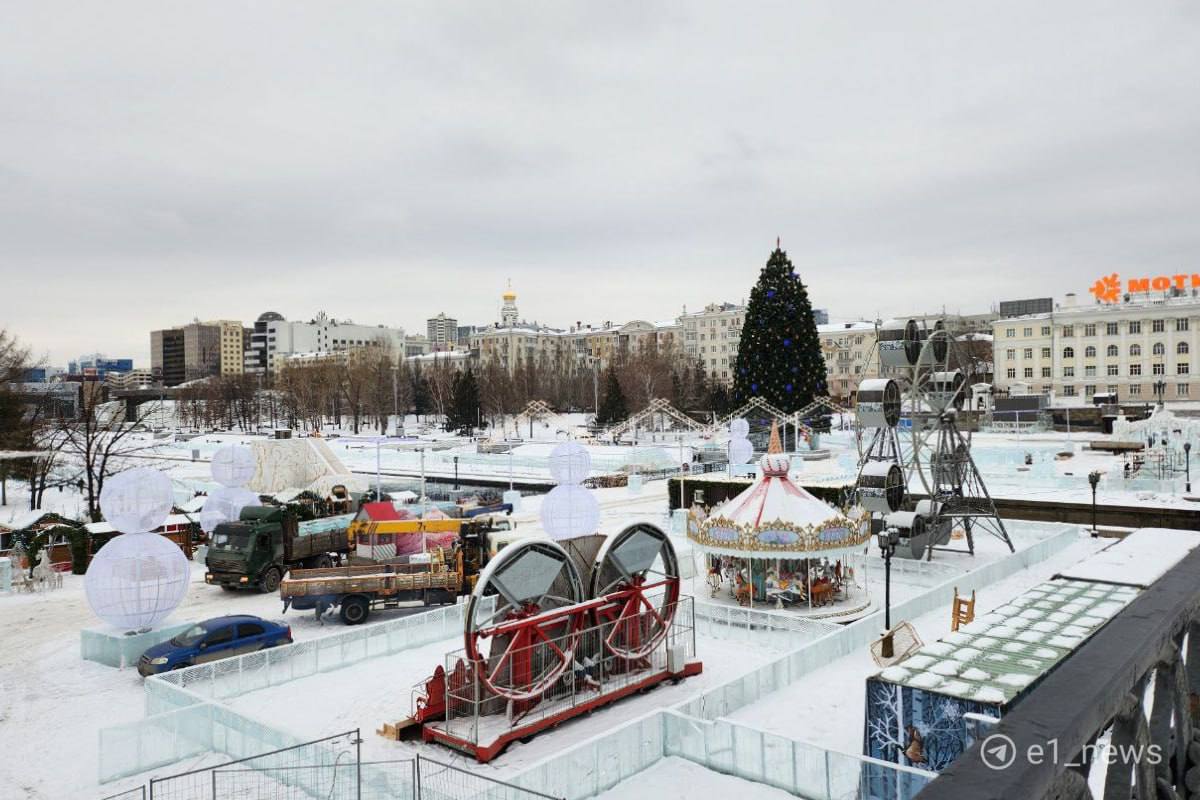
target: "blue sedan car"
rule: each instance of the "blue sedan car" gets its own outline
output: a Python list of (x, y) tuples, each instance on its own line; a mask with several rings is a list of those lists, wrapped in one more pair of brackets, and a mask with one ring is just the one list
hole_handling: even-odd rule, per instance
[(206, 620), (169, 640), (147, 649), (139, 660), (138, 670), (142, 677), (158, 673), (292, 643), (291, 631), (289, 626), (250, 615), (230, 615)]

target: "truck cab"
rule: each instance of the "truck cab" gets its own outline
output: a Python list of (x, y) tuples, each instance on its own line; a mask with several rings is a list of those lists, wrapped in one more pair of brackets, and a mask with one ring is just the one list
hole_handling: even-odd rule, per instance
[(332, 526), (318, 524), (310, 534), (300, 531), (296, 514), (289, 509), (269, 507), (244, 507), (237, 522), (223, 523), (214, 530), (206, 561), (206, 582), (228, 589), (251, 588), (264, 592), (275, 592), (287, 571), (294, 567), (319, 568), (331, 566), (333, 555), (348, 552), (346, 525)]

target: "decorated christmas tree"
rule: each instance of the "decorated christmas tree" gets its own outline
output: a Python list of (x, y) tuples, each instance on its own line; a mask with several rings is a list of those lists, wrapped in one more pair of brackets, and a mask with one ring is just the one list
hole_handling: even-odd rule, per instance
[(787, 413), (798, 410), (817, 397), (827, 395), (825, 364), (808, 294), (786, 253), (777, 246), (770, 256), (751, 294), (740, 339), (735, 368), (734, 394), (736, 403), (740, 405), (758, 396)]

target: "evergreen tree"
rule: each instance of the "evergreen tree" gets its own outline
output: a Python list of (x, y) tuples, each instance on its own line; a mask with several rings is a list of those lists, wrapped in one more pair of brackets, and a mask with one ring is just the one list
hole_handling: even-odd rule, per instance
[(795, 411), (810, 403), (815, 397), (827, 395), (825, 364), (808, 294), (786, 253), (777, 247), (771, 254), (751, 294), (740, 339), (735, 368), (734, 399), (740, 405), (758, 396), (785, 412)]
[(456, 373), (453, 378), (451, 399), (448, 406), (445, 427), (446, 429), (468, 434), (481, 422), (481, 411), (479, 387), (472, 369), (468, 368)]
[(412, 397), (413, 413), (420, 417), (428, 414), (432, 401), (428, 382), (422, 373), (421, 367), (417, 364), (411, 372), (412, 380), (412, 388), (411, 393)]
[(605, 382), (603, 398), (596, 419), (596, 423), (602, 425), (614, 424), (625, 420), (628, 416), (625, 398), (614, 367), (610, 365), (605, 374)]

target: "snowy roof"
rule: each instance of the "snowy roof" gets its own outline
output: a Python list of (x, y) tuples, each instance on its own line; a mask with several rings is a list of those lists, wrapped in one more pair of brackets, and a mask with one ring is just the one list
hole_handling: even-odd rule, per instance
[(985, 703), (1006, 704), (1049, 671), (1137, 596), (1139, 589), (1066, 579), (1055, 579), (1033, 587), (1017, 598), (917, 651), (914, 655), (880, 672), (876, 677), (889, 682)]
[[(196, 521), (190, 516), (186, 514), (172, 514), (167, 516), (161, 527), (189, 525)], [(116, 529), (107, 521), (86, 523), (85, 528), (89, 533), (95, 534), (116, 533)]]
[(834, 323), (818, 325), (817, 330), (820, 335), (833, 334), (847, 332), (875, 332), (875, 323), (866, 321), (853, 321), (851, 322)]
[(1154, 582), (1200, 543), (1200, 532), (1168, 529), (1147, 528), (1135, 531), (1113, 545), (1061, 573), (1059, 577), (1140, 587), (1145, 588)]
[(47, 510), (37, 509), (30, 511), (26, 511), (14, 517), (9, 522), (0, 523), (0, 528), (12, 531), (20, 531), (25, 530), (35, 525), (47, 516), (52, 516), (59, 520), (63, 518), (54, 512)]

